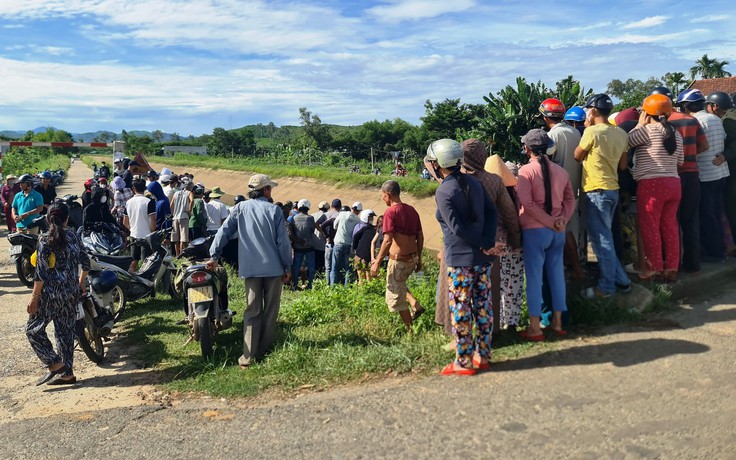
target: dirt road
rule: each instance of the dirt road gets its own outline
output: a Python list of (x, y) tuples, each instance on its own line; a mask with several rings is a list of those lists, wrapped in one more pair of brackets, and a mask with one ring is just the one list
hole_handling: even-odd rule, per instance
[[(144, 398), (149, 398), (154, 389), (155, 376), (129, 357), (128, 350), (121, 349), (118, 341), (112, 340), (108, 345), (106, 364), (99, 367), (90, 362), (81, 351), (75, 352), (74, 372), (83, 383), (67, 391), (58, 391), (51, 387), (33, 387), (34, 381), (45, 373), (45, 369), (32, 351), (25, 337), (24, 327), (27, 319), (26, 306), (30, 298), (30, 290), (21, 284), (16, 275), (15, 267), (8, 255), (7, 227), (0, 230), (0, 347), (3, 356), (0, 368), (0, 420), (9, 421), (117, 407), (128, 407), (145, 403)], [(56, 190), (59, 196), (69, 193), (80, 194), (83, 189), (83, 182), (93, 174), (82, 162), (77, 162), (70, 168), (67, 180)], [(49, 335), (53, 343), (53, 326), (49, 325)]]

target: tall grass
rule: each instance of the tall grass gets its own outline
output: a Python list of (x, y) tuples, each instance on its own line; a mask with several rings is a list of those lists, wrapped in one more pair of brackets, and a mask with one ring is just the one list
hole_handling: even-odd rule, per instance
[(3, 176), (14, 175), (19, 176), (23, 174), (35, 174), (47, 170), (57, 170), (59, 169), (68, 170), (70, 163), (70, 157), (62, 154), (56, 154), (47, 149), (32, 149), (26, 148), (20, 149), (14, 148), (3, 156)]

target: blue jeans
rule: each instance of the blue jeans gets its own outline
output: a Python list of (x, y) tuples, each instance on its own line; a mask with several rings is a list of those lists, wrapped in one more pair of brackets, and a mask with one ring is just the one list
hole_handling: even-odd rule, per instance
[(306, 258), (306, 262), (308, 274), (308, 289), (312, 289), (313, 282), (315, 275), (315, 251), (313, 250), (302, 252), (294, 250), (294, 260), (292, 266), (292, 288), (297, 288), (299, 284), (300, 273), (303, 262)]
[(628, 286), (631, 282), (624, 270), (615, 252), (612, 232), (611, 228), (619, 197), (618, 190), (605, 190), (585, 193), (588, 237), (598, 261), (600, 276), (597, 288), (605, 294), (612, 294), (616, 292), (616, 285)]
[(566, 290), (563, 260), (563, 255), (566, 236), (564, 232), (556, 232), (548, 228), (534, 228), (532, 229), (523, 229), (524, 268), (526, 276), (526, 289), (527, 303), (529, 316), (541, 317), (543, 274), (544, 272), (551, 292), (553, 311), (566, 311)]
[(351, 247), (349, 244), (337, 244), (333, 247), (332, 254), (332, 266), (330, 276), (330, 285), (339, 284), (347, 284), (347, 273), (349, 266), (349, 262)]
[(324, 257), (324, 268), (325, 278), (328, 282), (328, 284), (332, 284), (331, 283), (332, 256), (333, 246), (329, 244), (325, 246)]

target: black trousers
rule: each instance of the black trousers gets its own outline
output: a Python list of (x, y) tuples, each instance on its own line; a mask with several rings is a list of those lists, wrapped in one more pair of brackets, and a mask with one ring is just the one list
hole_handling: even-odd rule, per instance
[(701, 197), (701, 185), (698, 172), (685, 172), (680, 174), (682, 195), (678, 211), (678, 220), (682, 235), (681, 241), (682, 251), (682, 269), (686, 271), (699, 271), (701, 255), (699, 210)]
[(707, 182), (701, 182), (701, 196), (699, 209), (700, 213), (700, 238), (702, 249), (702, 257), (712, 261), (716, 261), (724, 259), (726, 250), (721, 220), (724, 210), (724, 197), (725, 178), (719, 180)]

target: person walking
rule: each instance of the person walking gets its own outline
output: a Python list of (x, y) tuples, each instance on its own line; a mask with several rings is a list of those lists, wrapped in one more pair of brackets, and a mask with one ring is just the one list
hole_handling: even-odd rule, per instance
[(20, 187), (20, 191), (14, 195), (11, 207), (12, 213), (11, 217), (15, 222), (17, 231), (34, 234), (40, 233), (38, 227), (28, 228), (32, 223), (39, 216), (44, 206), (43, 201), (43, 197), (32, 188), (32, 177), (28, 174), (24, 174), (17, 179)]
[(14, 233), (16, 230), (16, 224), (12, 216), (12, 205), (14, 197), (20, 190), (20, 186), (17, 182), (17, 177), (13, 175), (8, 175), (6, 178), (6, 184), (0, 188), (0, 201), (2, 202), (6, 223), (9, 233)]
[(393, 180), (387, 180), (381, 187), (382, 199), (388, 208), (383, 215), (383, 241), (377, 255), (370, 264), (370, 277), (377, 276), (382, 259), (388, 255), (385, 299), (390, 312), (398, 312), (407, 331), (411, 332), (412, 322), (423, 313), (424, 309), (417, 305), (421, 310), (411, 310), (407, 297), (408, 292), (407, 281), (412, 272), (422, 270), (422, 252), (424, 244), (424, 237), (420, 217), (415, 208), (401, 201), (401, 191), (399, 183)]
[[(47, 368), (47, 373), (37, 381), (36, 385), (48, 384), (53, 385), (73, 384), (77, 382), (73, 372), (74, 344), (74, 329), (77, 313), (77, 303), (86, 290), (86, 280), (90, 267), (90, 261), (76, 233), (67, 227), (69, 209), (64, 203), (56, 202), (50, 206), (47, 215), (49, 227), (48, 233), (40, 236), (37, 251), (33, 291), (27, 306), (28, 319), (25, 330), (29, 343), (39, 359)], [(57, 347), (55, 352), (46, 332), (46, 326), (53, 321)]]
[(250, 190), (249, 199), (236, 205), (232, 208), (229, 216), (218, 231), (210, 248), (211, 259), (207, 262), (208, 268), (214, 270), (217, 266), (223, 249), (232, 235), (238, 234), (239, 276), (244, 279), (247, 301), (246, 309), (243, 315), (244, 329), (244, 350), (238, 361), (241, 368), (247, 368), (254, 361), (264, 356), (275, 340), (276, 322), (279, 313), (282, 284), (288, 284), (291, 278), (292, 252), (282, 211), (270, 202), (273, 188), (279, 185), (266, 175), (256, 174), (250, 178), (248, 186)]
[[(428, 148), (425, 163), (429, 163), (435, 176), (443, 179), (435, 194), (437, 209), (436, 216), (442, 230), (445, 262), (447, 266), (449, 306), (453, 315), (452, 321), (456, 347), (456, 359), (441, 370), (441, 375), (474, 375), (477, 369), (485, 370), (490, 366), (493, 317), (491, 302), (491, 251), (494, 247), (497, 219), (496, 209), (482, 185), (476, 178), (461, 172), (463, 153), (462, 146), (454, 140), (442, 139), (432, 143)], [(473, 337), (473, 322), (478, 333)]]
[(667, 120), (673, 108), (671, 99), (664, 94), (653, 94), (644, 99), (641, 114), (636, 127), (629, 132), (629, 146), (635, 149), (633, 177), (637, 182), (638, 226), (642, 238), (646, 265), (638, 276), (643, 280), (649, 280), (655, 277), (661, 277), (668, 281), (675, 281), (680, 263), (679, 227), (677, 223), (677, 211), (681, 197), (681, 186), (677, 168), (684, 160), (682, 135)]
[(607, 94), (595, 94), (586, 101), (585, 106), (587, 127), (574, 154), (577, 161), (582, 162), (583, 168), (582, 186), (586, 196), (585, 200), (588, 234), (593, 250), (596, 255), (600, 272), (600, 276), (596, 287), (588, 288), (582, 292), (585, 298), (607, 297), (619, 290), (623, 292), (630, 292), (631, 282), (623, 268), (615, 252), (612, 225), (619, 198), (618, 170), (627, 168), (627, 158), (624, 154), (628, 148), (628, 137), (625, 131), (609, 123), (608, 119), (613, 107), (612, 101)]
[(567, 311), (566, 298), (566, 290), (563, 257), (566, 239), (565, 229), (575, 210), (575, 198), (569, 178), (565, 169), (549, 160), (546, 155), (550, 142), (549, 136), (542, 129), (531, 129), (522, 139), (523, 148), (530, 159), (528, 164), (520, 168), (516, 187), (520, 208), (519, 214), (524, 252), (524, 265), (526, 276), (526, 293), (529, 316), (529, 327), (520, 334), (523, 339), (533, 341), (543, 341), (545, 337), (541, 328), (542, 295), (543, 273), (551, 291), (553, 314), (550, 328), (558, 335), (565, 335), (566, 331), (562, 329), (562, 313)]

